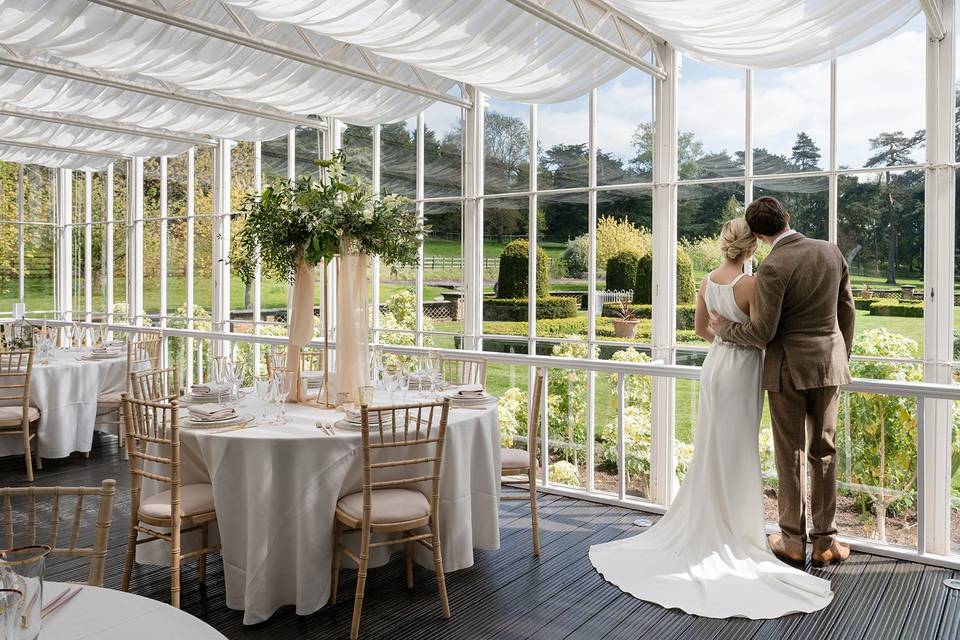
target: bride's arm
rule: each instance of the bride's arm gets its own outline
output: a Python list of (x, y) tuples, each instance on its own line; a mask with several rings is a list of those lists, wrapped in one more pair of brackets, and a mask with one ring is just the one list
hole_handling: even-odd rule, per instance
[(695, 331), (698, 336), (704, 340), (710, 343), (714, 342), (715, 336), (709, 325), (709, 313), (705, 303), (704, 294), (706, 283), (706, 277), (702, 280), (697, 297), (697, 303), (695, 313)]

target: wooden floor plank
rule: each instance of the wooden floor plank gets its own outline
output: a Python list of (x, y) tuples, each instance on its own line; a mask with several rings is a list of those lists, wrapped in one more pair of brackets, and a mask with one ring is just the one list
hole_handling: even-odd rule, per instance
[[(631, 524), (637, 512), (543, 493), (538, 498), (543, 548), (541, 558), (533, 558), (528, 503), (508, 500), (501, 505), (501, 550), (475, 552), (475, 566), (446, 575), (453, 617), (442, 620), (433, 571), (417, 566), (413, 591), (405, 588), (403, 566), (397, 559), (369, 572), (361, 636), (366, 640), (564, 640), (733, 640), (919, 638), (960, 639), (960, 593), (947, 591), (941, 583), (952, 571), (856, 554), (846, 564), (810, 572), (831, 580), (836, 596), (830, 606), (819, 612), (764, 621), (703, 619), (636, 599), (603, 580), (588, 561), (589, 545), (639, 533)], [(198, 583), (195, 561), (182, 567), (182, 609), (206, 621), (232, 640), (270, 640), (290, 638), (324, 640), (347, 637), (357, 572), (345, 569), (341, 575), (342, 602), (307, 616), (297, 616), (292, 606), (282, 608), (269, 621), (251, 626), (242, 625), (242, 612), (226, 609), (222, 564), (219, 557), (210, 557), (207, 584)], [(77, 454), (66, 460), (46, 460), (36, 485), (97, 485), (102, 478), (115, 478), (118, 486), (105, 573), (106, 587), (119, 588), (130, 506), (129, 472), (111, 437), (98, 437), (89, 460)], [(169, 571), (162, 567), (137, 566), (132, 585), (135, 593), (163, 601), (169, 599)], [(88, 565), (81, 560), (56, 558), (49, 562), (48, 575), (51, 580), (85, 581)], [(0, 485), (25, 486), (21, 457), (0, 458)]]

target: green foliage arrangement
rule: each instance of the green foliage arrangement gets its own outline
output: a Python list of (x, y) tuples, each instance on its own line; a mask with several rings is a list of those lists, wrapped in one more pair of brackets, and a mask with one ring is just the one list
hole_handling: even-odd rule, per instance
[[(488, 298), (483, 301), (483, 317), (485, 321), (500, 321), (525, 322), (528, 318), (528, 300), (524, 298), (505, 299), (501, 298)], [(571, 318), (577, 316), (579, 305), (577, 299), (572, 297), (547, 296), (536, 299), (536, 316), (538, 320)]]
[(394, 195), (375, 196), (366, 183), (344, 177), (344, 168), (348, 162), (344, 153), (338, 150), (330, 160), (316, 161), (321, 170), (320, 182), (307, 175), (295, 181), (277, 180), (257, 194), (252, 192), (243, 199), (236, 217), (243, 223), (234, 236), (231, 258), (232, 267), (245, 282), (252, 281), (258, 261), (265, 277), (293, 281), (298, 260), (302, 257), (309, 266), (316, 266), (333, 258), (345, 243), (350, 251), (379, 256), (384, 264), (409, 266), (418, 264), (418, 250), (425, 229), (408, 200)]
[(611, 257), (606, 263), (606, 279), (605, 286), (607, 291), (626, 291), (634, 289), (637, 279), (637, 272), (640, 256), (636, 251), (624, 250)]
[[(677, 253), (677, 265), (676, 269), (677, 287), (677, 304), (691, 304), (695, 302), (697, 288), (693, 273), (693, 267), (690, 257), (678, 246)], [(634, 289), (634, 303), (641, 304), (652, 304), (653, 260), (652, 252), (642, 255), (638, 264), (636, 285)]]
[[(621, 219), (610, 216), (603, 216), (598, 219), (596, 237), (596, 255), (597, 269), (602, 271), (610, 258), (623, 251), (631, 251), (641, 255), (650, 251), (652, 247), (652, 236), (646, 229), (635, 225), (625, 218)], [(588, 248), (589, 238), (588, 234), (583, 234), (569, 241), (560, 259), (570, 276), (577, 277), (587, 273), (589, 266)]]
[[(529, 244), (528, 240), (514, 240), (507, 244), (501, 252), (499, 264), (499, 271), (496, 288), (498, 298), (505, 299), (513, 298), (518, 299), (528, 297), (528, 268)], [(548, 268), (549, 257), (538, 245), (536, 256), (537, 263), (536, 282), (536, 292), (538, 298), (546, 297), (549, 291)]]

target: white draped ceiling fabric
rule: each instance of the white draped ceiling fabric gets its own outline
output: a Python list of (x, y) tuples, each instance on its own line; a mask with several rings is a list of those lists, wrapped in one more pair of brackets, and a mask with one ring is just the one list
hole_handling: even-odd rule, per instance
[[(102, 168), (114, 157), (176, 155), (189, 146), (189, 136), (251, 140), (276, 139), (298, 124), (321, 126), (315, 116), (330, 116), (361, 126), (410, 118), (444, 95), (464, 103), (458, 83), (472, 84), (488, 95), (519, 102), (546, 103), (573, 99), (625, 72), (630, 64), (523, 8), (512, 0), (133, 0), (0, 0), (0, 159), (78, 169)], [(620, 42), (632, 57), (646, 57), (655, 41), (664, 41), (703, 60), (753, 67), (782, 67), (812, 63), (864, 47), (894, 32), (920, 10), (915, 0), (583, 0), (541, 0), (537, 6), (583, 26), (608, 41)], [(77, 118), (115, 127), (108, 132), (73, 126)], [(23, 112), (42, 114), (49, 122), (20, 118)], [(168, 135), (140, 136), (137, 129)], [(611, 10), (618, 11), (623, 20), (610, 20)]]

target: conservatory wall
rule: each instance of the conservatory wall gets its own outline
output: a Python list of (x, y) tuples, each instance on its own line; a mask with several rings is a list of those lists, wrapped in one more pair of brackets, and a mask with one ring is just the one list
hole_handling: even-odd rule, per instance
[[(960, 420), (952, 384), (960, 371), (953, 321), (955, 299), (955, 43), (931, 39), (922, 16), (869, 48), (809, 67), (753, 71), (704, 63), (663, 48), (657, 57), (672, 63), (666, 81), (634, 69), (574, 100), (537, 107), (484, 96), (472, 88), (473, 109), (438, 102), (411, 120), (360, 127), (329, 118), (264, 142), (219, 141), (176, 156), (120, 161), (97, 173), (0, 162), (0, 319), (22, 302), (29, 318), (101, 322), (164, 333), (166, 362), (179, 366), (187, 382), (205, 380), (213, 353), (230, 348), (259, 370), (265, 350), (284, 342), (290, 286), (257, 276), (247, 284), (231, 273), (228, 253), (244, 198), (270, 182), (316, 172), (315, 160), (343, 148), (350, 173), (384, 191), (409, 197), (428, 227), (417, 268), (397, 268), (371, 261), (372, 342), (406, 355), (426, 348), (481, 351), (489, 357), (488, 388), (499, 397), (503, 443), (523, 447), (533, 366), (548, 369), (541, 428), (546, 448), (541, 480), (547, 491), (667, 508), (692, 456), (697, 413), (698, 369), (708, 346), (692, 332), (696, 288), (720, 259), (717, 238), (721, 225), (761, 195), (783, 200), (799, 232), (837, 243), (847, 257), (858, 307), (853, 369), (858, 381), (843, 394), (837, 438), (840, 531), (865, 549), (960, 567)], [(769, 415), (763, 414), (760, 455), (768, 484), (775, 485)], [(625, 305), (639, 318), (635, 336), (621, 336), (613, 321)], [(767, 520), (776, 521), (775, 497), (764, 497)], [(321, 277), (316, 297), (328, 295)], [(329, 329), (317, 322), (317, 339)]]

